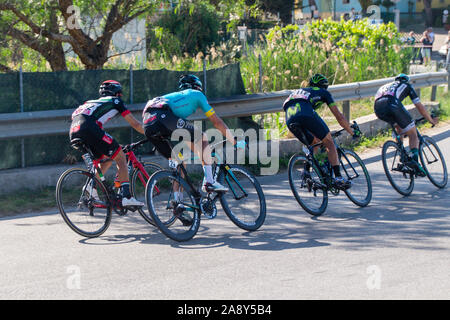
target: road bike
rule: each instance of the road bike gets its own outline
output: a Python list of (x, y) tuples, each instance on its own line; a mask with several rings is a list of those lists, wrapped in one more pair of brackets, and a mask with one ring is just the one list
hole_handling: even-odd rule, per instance
[[(390, 140), (385, 143), (382, 148), (382, 161), (384, 170), (389, 182), (396, 191), (402, 195), (407, 196), (411, 194), (414, 188), (416, 178), (427, 176), (431, 183), (439, 188), (443, 188), (447, 185), (448, 177), (446, 163), (443, 155), (437, 144), (431, 137), (421, 134), (416, 127), (419, 140), (419, 158), (423, 168), (424, 172), (417, 168), (417, 164), (404, 146), (402, 135), (399, 134), (393, 124), (391, 124), (393, 135), (396, 141)], [(415, 120), (416, 125), (426, 119), (423, 117)]]
[[(88, 238), (97, 237), (104, 233), (109, 227), (113, 210), (120, 216), (126, 215), (130, 211), (138, 211), (147, 222), (154, 225), (146, 207), (122, 207), (122, 197), (119, 191), (119, 186), (107, 180), (100, 169), (100, 164), (112, 160), (108, 158), (99, 160), (91, 160), (95, 158), (90, 148), (83, 143), (81, 139), (75, 139), (70, 142), (72, 147), (83, 152), (88, 168), (71, 168), (62, 173), (57, 183), (56, 190), (56, 200), (59, 211), (65, 221), (72, 230), (81, 235)], [(137, 200), (144, 201), (145, 195), (145, 187), (151, 174), (162, 169), (157, 163), (143, 161), (135, 155), (134, 150), (148, 140), (144, 140), (121, 147), (127, 156), (130, 179), (130, 192)]]
[[(215, 161), (213, 168), (214, 179), (229, 188), (228, 192), (209, 192), (203, 193), (195, 186), (182, 161), (169, 161), (170, 170), (158, 171), (151, 176), (146, 188), (146, 203), (153, 220), (162, 233), (176, 241), (186, 241), (192, 239), (196, 234), (200, 225), (201, 216), (213, 220), (217, 215), (217, 201), (219, 201), (226, 214), (235, 225), (247, 231), (256, 231), (263, 225), (266, 215), (266, 205), (264, 193), (257, 179), (248, 171), (240, 166), (228, 164), (219, 157), (218, 153), (213, 152), (212, 156)], [(220, 145), (225, 146), (227, 140), (212, 145), (213, 149)], [(159, 136), (159, 139), (163, 139), (170, 143), (168, 139)]]
[[(288, 165), (288, 174), (290, 187), (297, 201), (305, 211), (314, 216), (321, 216), (325, 211), (328, 204), (328, 193), (337, 196), (342, 190), (337, 187), (334, 183), (332, 167), (327, 160), (322, 163), (314, 156), (314, 149), (323, 147), (323, 143), (319, 142), (308, 147), (303, 146), (303, 153), (294, 154), (291, 158)], [(357, 206), (364, 207), (370, 203), (372, 196), (372, 188), (371, 179), (367, 169), (360, 157), (354, 152), (340, 146), (335, 139), (341, 135), (345, 129), (331, 133), (337, 150), (341, 171), (351, 184), (351, 187), (343, 190), (347, 197)], [(356, 121), (352, 127), (357, 127)]]

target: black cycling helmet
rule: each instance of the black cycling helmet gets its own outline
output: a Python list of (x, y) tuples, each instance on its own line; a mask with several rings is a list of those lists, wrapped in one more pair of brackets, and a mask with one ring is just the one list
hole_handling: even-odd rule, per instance
[(112, 80), (106, 80), (100, 85), (99, 92), (100, 96), (122, 96), (122, 86), (118, 81)]
[(179, 80), (179, 88), (180, 90), (191, 89), (202, 91), (202, 83), (198, 77), (194, 75), (190, 74), (186, 74), (188, 75), (182, 75)]
[(328, 80), (324, 75), (320, 74), (316, 74), (312, 76), (309, 81), (309, 85), (313, 87), (319, 87), (325, 89), (327, 89), (329, 84)]
[(395, 81), (405, 82), (409, 82), (410, 79), (409, 76), (403, 73), (400, 73), (400, 74), (396, 76)]

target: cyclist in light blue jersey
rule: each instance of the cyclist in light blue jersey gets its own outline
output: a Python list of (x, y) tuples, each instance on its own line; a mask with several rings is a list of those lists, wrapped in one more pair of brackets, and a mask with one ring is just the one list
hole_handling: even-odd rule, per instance
[(194, 125), (185, 118), (195, 113), (198, 108), (200, 108), (217, 129), (235, 146), (242, 149), (245, 145), (244, 141), (236, 141), (228, 127), (209, 104), (206, 97), (202, 91), (202, 84), (199, 78), (194, 75), (184, 75), (180, 77), (179, 86), (180, 91), (167, 94), (163, 96), (154, 98), (147, 103), (143, 111), (143, 124), (145, 131), (145, 135), (161, 154), (171, 160), (171, 146), (165, 141), (160, 138), (170, 138), (173, 131), (177, 129), (186, 129), (190, 132), (191, 141), (185, 141), (192, 150), (199, 150), (199, 156), (202, 161), (205, 176), (202, 185), (203, 192), (225, 192), (229, 189), (213, 179), (211, 151), (206, 135), (203, 133), (198, 136), (194, 134)]

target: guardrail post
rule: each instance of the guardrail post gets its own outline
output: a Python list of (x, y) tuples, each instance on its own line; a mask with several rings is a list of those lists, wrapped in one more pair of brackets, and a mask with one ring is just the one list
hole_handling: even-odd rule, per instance
[[(129, 71), (129, 77), (130, 81), (129, 90), (129, 98), (130, 104), (133, 104), (134, 96), (133, 98), (134, 88), (133, 70), (133, 66), (134, 65), (130, 64)], [(130, 143), (133, 143), (134, 137), (134, 129), (132, 128), (130, 128)]]
[(350, 100), (349, 102), (348, 100), (343, 102), (343, 113), (344, 117), (348, 120), (346, 121), (350, 121), (351, 117), (350, 104)]
[(206, 59), (203, 59), (203, 83), (204, 81), (203, 85), (205, 97), (207, 94), (207, 81), (206, 64)]
[(415, 89), (415, 90), (419, 98), (421, 97), (421, 90), (422, 89), (419, 88)]
[(263, 88), (262, 83), (262, 59), (261, 54), (258, 55), (259, 67), (259, 92), (262, 92), (263, 91), (262, 86)]
[[(20, 107), (20, 112), (23, 113), (24, 111), (24, 106), (23, 87), (23, 70), (22, 66), (20, 66), (19, 75), (19, 87)], [(21, 167), (24, 168), (26, 163), (25, 162), (25, 147), (24, 138), (22, 138), (21, 141)]]
[(437, 86), (432, 86), (431, 97), (431, 101), (436, 101), (437, 90)]

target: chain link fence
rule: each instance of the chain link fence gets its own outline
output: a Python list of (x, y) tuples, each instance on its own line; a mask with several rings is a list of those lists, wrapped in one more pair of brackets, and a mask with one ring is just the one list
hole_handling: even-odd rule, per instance
[[(193, 73), (200, 77), (204, 83), (205, 93), (209, 100), (219, 98), (245, 94), (245, 89), (241, 75), (239, 64), (232, 64), (217, 69), (205, 70), (201, 72), (187, 72), (163, 70), (135, 70), (131, 68), (127, 70), (88, 70), (68, 72), (38, 72), (34, 73), (20, 72), (5, 74), (0, 74), (0, 113), (8, 113), (66, 109), (74, 109), (88, 100), (98, 98), (98, 87), (104, 80), (113, 79), (122, 83), (123, 89), (123, 98), (126, 103), (143, 103), (154, 97), (178, 90), (178, 78), (185, 73)], [(36, 137), (18, 139), (0, 140), (0, 147), (2, 151), (0, 158), (0, 169), (7, 169), (49, 164), (68, 163), (80, 160), (80, 155), (69, 147), (68, 135)], [(125, 144), (145, 138), (130, 128), (107, 130), (110, 134), (116, 138), (119, 143)], [(149, 152), (152, 146), (146, 146), (141, 152)]]

